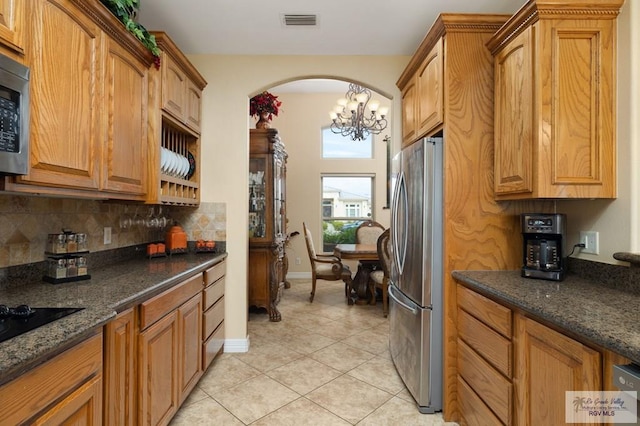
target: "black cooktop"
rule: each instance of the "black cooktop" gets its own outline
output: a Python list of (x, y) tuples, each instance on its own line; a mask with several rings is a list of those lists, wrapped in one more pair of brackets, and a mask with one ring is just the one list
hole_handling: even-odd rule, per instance
[(0, 305), (0, 343), (11, 338), (27, 332), (56, 320), (84, 309), (85, 308), (33, 308), (27, 305), (21, 305), (14, 308), (7, 307), (6, 305)]

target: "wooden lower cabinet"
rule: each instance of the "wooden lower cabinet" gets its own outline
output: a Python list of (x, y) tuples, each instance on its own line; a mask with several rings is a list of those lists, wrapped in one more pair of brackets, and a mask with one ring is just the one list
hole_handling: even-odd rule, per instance
[(178, 381), (179, 385), (179, 404), (183, 402), (196, 385), (203, 373), (202, 358), (202, 297), (199, 293), (183, 305), (178, 309), (179, 345), (179, 361), (180, 365)]
[(120, 314), (104, 327), (104, 425), (134, 426), (136, 422), (136, 391), (137, 387), (136, 366), (137, 344), (136, 310), (128, 309)]
[(202, 375), (202, 300), (203, 274), (199, 273), (187, 279), (168, 290), (141, 304), (139, 310), (141, 329), (138, 340), (138, 400), (139, 424), (150, 425), (167, 425)]
[(611, 365), (629, 363), (626, 359), (608, 351), (594, 349), (538, 322), (519, 311), (510, 309), (459, 284), (457, 290), (458, 309), (457, 316), (457, 393), (459, 412), (459, 424), (464, 425), (565, 425), (565, 391), (587, 391), (612, 390)]
[(224, 299), (226, 267), (226, 262), (223, 261), (204, 272), (203, 308), (202, 347), (202, 357), (203, 369), (206, 370), (216, 356), (223, 351), (224, 343), (224, 322), (225, 310)]
[(141, 333), (139, 339), (139, 363), (138, 367), (139, 373), (139, 424), (154, 425), (168, 424), (170, 420), (177, 411), (179, 405), (178, 396), (178, 313), (175, 311), (170, 313)]
[(516, 425), (556, 425), (565, 423), (565, 391), (594, 391), (602, 389), (602, 380), (601, 353), (522, 315), (518, 315), (515, 320), (517, 340), (516, 349), (516, 366), (514, 378), (517, 405)]
[(62, 425), (67, 426), (82, 425), (87, 426), (102, 425), (102, 382), (99, 375), (83, 385), (46, 413), (46, 414), (34, 421), (33, 425), (40, 426), (55, 426)]
[(102, 425), (102, 359), (103, 350), (101, 332), (44, 363), (32, 369), (18, 378), (0, 387), (1, 402), (0, 409), (0, 425), (34, 424), (39, 425)]

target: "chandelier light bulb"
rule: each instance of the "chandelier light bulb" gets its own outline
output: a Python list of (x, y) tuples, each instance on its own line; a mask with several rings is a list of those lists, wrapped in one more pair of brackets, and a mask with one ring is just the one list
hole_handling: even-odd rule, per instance
[(370, 111), (374, 112), (378, 110), (380, 104), (379, 101), (375, 100), (373, 100), (368, 104), (369, 106)]
[(385, 117), (387, 115), (388, 111), (388, 107), (380, 107), (378, 111), (378, 113), (381, 117)]
[(337, 114), (339, 114), (343, 113), (344, 109), (344, 106), (338, 105), (337, 104), (334, 108), (334, 112)]
[(354, 112), (356, 111), (358, 106), (358, 102), (352, 101), (347, 104), (348, 111)]
[(337, 119), (337, 115), (336, 112), (332, 111), (330, 111), (329, 114), (331, 120), (335, 120)]
[(337, 104), (340, 106), (345, 107), (347, 105), (348, 101), (346, 98), (341, 98), (337, 100)]
[(368, 100), (369, 96), (365, 93), (360, 93), (355, 96), (357, 102), (361, 104), (365, 103)]

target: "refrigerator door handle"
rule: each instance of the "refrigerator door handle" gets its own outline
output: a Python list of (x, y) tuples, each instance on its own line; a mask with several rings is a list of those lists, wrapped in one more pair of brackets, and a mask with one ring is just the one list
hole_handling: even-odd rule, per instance
[(388, 287), (388, 294), (396, 303), (412, 313), (414, 315), (418, 315), (418, 309), (415, 308), (408, 305), (403, 302), (394, 294), (396, 288), (392, 285)]
[[(408, 219), (408, 203), (407, 198), (405, 176), (402, 171), (397, 182), (396, 189), (396, 193), (398, 196), (394, 198), (394, 204), (392, 208), (392, 212), (395, 213), (392, 219), (392, 224), (394, 232), (392, 232), (394, 250), (392, 251), (399, 273), (402, 274), (404, 267), (404, 257), (406, 254), (406, 229), (399, 230), (397, 213), (400, 202), (403, 202), (403, 209), (400, 211), (404, 212), (403, 224), (406, 226)], [(402, 247), (400, 247), (399, 234), (402, 234)]]

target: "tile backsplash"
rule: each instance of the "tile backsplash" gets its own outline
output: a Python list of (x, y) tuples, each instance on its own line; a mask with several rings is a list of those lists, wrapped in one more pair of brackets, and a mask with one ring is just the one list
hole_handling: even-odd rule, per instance
[[(64, 229), (87, 234), (90, 252), (95, 252), (114, 249), (163, 240), (166, 229), (152, 229), (137, 225), (126, 228), (120, 227), (121, 217), (147, 216), (152, 206), (141, 204), (129, 204), (114, 202), (10, 195), (2, 194), (0, 198), (0, 268), (17, 265), (39, 262), (45, 259), (44, 252), (48, 234), (59, 233)], [(226, 241), (226, 203), (202, 203), (198, 208), (162, 206), (162, 214), (179, 223), (185, 230), (190, 240), (202, 239), (220, 241)], [(111, 244), (107, 245), (103, 244), (103, 229), (110, 226), (112, 230)], [(154, 211), (158, 213), (158, 205)]]

